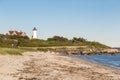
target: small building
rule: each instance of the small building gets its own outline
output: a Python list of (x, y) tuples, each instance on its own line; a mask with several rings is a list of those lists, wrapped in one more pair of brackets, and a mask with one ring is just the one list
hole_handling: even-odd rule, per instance
[(37, 30), (35, 26), (33, 29), (32, 39), (37, 39), (38, 38), (37, 35)]
[(17, 31), (12, 30), (8, 31), (7, 35), (8, 34), (9, 35), (15, 36), (13, 35), (20, 36), (24, 36), (22, 37), (27, 36), (25, 32), (19, 31), (21, 32)]

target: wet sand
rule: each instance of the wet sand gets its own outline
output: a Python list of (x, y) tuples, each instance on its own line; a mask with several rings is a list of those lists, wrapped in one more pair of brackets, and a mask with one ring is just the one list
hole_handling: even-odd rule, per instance
[(76, 59), (65, 56), (62, 56), (53, 52), (45, 52), (47, 53), (41, 52), (27, 52), (22, 54), (24, 55), (22, 56), (4, 55), (0, 55), (0, 80), (120, 80), (120, 70), (98, 64), (93, 63), (82, 59)]

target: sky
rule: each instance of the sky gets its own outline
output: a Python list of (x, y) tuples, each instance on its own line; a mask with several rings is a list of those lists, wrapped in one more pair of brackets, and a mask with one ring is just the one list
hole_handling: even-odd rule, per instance
[(66, 37), (70, 39), (71, 39), (74, 37), (82, 37), (90, 41), (97, 41), (101, 43), (105, 44), (112, 47), (120, 47), (120, 35), (119, 37), (120, 31), (120, 0), (0, 0), (0, 34), (6, 34), (9, 30), (13, 30), (22, 31), (26, 32), (29, 37), (33, 36), (32, 35), (32, 30), (35, 26), (37, 28), (38, 34), (38, 38), (41, 39), (46, 39), (50, 37), (52, 37), (56, 35)]

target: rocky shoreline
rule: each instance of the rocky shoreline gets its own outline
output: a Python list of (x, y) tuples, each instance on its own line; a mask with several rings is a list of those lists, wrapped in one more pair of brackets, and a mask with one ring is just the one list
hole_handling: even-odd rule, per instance
[(119, 54), (120, 52), (120, 50), (116, 48), (102, 48), (98, 47), (100, 48), (94, 48), (96, 47), (92, 48), (88, 46), (57, 46), (55, 47), (41, 47), (36, 49), (39, 51), (47, 52), (47, 51), (59, 53), (67, 55), (93, 55), (100, 54), (98, 55), (103, 54)]
[(56, 51), (57, 52), (69, 55), (93, 55), (100, 54), (98, 55), (103, 54), (114, 54), (112, 55), (120, 53), (120, 50), (116, 49), (110, 49), (96, 50), (85, 50), (73, 49), (69, 50), (71, 49), (65, 49)]

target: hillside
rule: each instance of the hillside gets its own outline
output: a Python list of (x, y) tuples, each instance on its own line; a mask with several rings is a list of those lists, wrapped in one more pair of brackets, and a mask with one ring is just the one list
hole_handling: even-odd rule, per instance
[(59, 36), (55, 36), (51, 38), (46, 39), (48, 40), (34, 39), (29, 39), (29, 37), (25, 36), (26, 37), (18, 36), (13, 35), (15, 36), (7, 35), (0, 34), (0, 47), (11, 47), (15, 46), (26, 47), (44, 47), (59, 46), (86, 46), (88, 48), (93, 48), (91, 49), (98, 48), (111, 48), (107, 46), (98, 42), (95, 42), (89, 41), (83, 38), (78, 38), (74, 37), (73, 39), (69, 39)]

